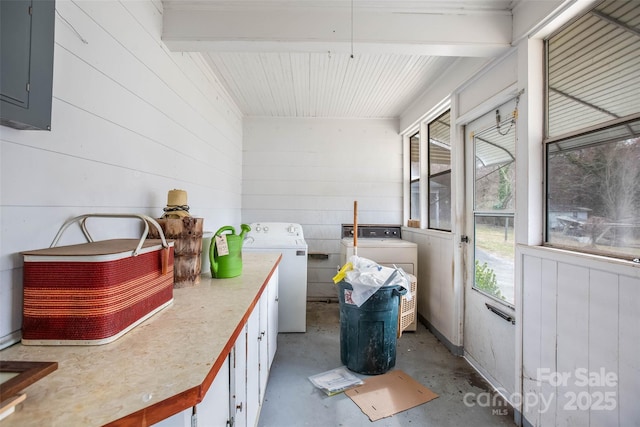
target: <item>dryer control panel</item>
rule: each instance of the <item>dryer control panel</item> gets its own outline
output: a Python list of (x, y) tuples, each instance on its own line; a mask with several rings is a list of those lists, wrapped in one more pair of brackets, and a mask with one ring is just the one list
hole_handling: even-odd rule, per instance
[[(358, 224), (358, 238), (373, 238), (382, 239), (386, 238), (395, 239), (401, 239), (401, 225), (396, 225)], [(353, 224), (342, 224), (342, 237), (354, 237), (354, 228)]]

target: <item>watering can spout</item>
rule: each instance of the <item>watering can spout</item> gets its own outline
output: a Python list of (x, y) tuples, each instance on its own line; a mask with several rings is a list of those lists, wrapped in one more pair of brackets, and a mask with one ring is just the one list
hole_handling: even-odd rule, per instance
[(240, 237), (243, 241), (247, 231), (248, 233), (251, 229), (250, 226), (246, 224), (242, 224), (241, 227), (242, 232), (241, 232)]

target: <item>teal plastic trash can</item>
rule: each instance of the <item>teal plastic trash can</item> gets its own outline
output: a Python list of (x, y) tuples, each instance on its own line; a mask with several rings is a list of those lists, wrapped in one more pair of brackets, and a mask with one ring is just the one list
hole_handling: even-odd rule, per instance
[(340, 317), (340, 339), (341, 361), (349, 370), (366, 375), (373, 375), (382, 374), (395, 366), (398, 322), (399, 297), (407, 292), (403, 287), (395, 285), (381, 287), (364, 303), (359, 307), (349, 300), (353, 289), (349, 283), (342, 281), (338, 283), (339, 289)]

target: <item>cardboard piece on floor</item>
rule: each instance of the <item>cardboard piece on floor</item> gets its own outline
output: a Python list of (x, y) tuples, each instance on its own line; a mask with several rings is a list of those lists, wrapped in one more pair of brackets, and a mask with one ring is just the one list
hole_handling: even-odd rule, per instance
[(351, 398), (369, 418), (372, 422), (395, 414), (435, 399), (438, 395), (422, 385), (401, 370), (394, 370), (385, 374), (364, 379), (364, 384), (346, 391), (345, 394)]

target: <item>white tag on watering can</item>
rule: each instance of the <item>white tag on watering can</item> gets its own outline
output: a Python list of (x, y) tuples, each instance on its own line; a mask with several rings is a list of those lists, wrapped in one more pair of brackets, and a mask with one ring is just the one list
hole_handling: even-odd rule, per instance
[(219, 256), (224, 256), (229, 254), (229, 250), (228, 248), (226, 235), (216, 235), (215, 238), (217, 251)]

